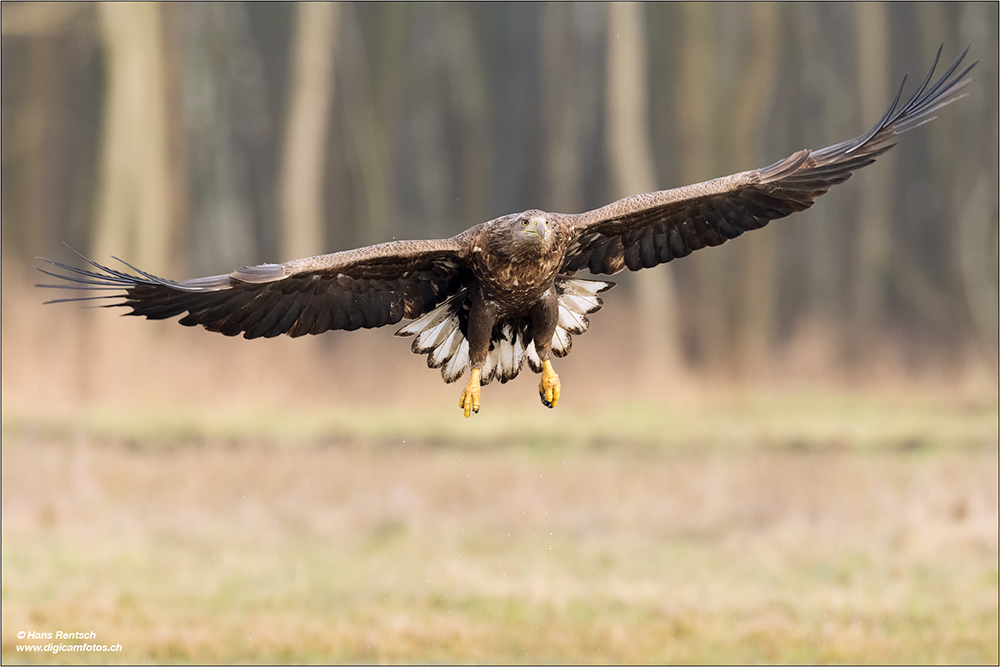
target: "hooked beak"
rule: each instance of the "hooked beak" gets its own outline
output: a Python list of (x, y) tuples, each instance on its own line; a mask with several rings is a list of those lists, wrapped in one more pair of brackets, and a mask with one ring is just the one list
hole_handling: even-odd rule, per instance
[(535, 237), (540, 242), (544, 241), (547, 235), (547, 222), (542, 218), (535, 217), (528, 220), (522, 231), (526, 234)]

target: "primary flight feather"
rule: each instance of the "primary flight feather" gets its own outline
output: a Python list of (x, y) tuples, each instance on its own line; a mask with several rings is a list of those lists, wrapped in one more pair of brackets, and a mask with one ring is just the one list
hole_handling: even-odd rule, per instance
[(157, 277), (122, 262), (136, 273), (116, 270), (86, 259), (95, 271), (46, 260), (66, 273), (42, 272), (67, 282), (46, 287), (115, 291), (112, 295), (60, 299), (55, 302), (103, 298), (123, 299), (108, 306), (128, 306), (131, 314), (159, 320), (181, 315), (180, 324), (248, 338), (317, 334), (338, 329), (374, 328), (409, 320), (395, 335), (414, 337), (413, 352), (427, 355), (428, 366), (440, 369), (445, 382), (455, 382), (471, 367), (470, 378), (459, 400), (466, 417), (480, 409), (480, 387), (495, 379), (504, 382), (515, 378), (525, 363), (542, 377), (539, 390), (543, 404), (555, 408), (562, 388), (550, 360), (570, 353), (572, 335), (588, 331), (588, 316), (603, 307), (600, 295), (615, 283), (574, 277), (577, 271), (612, 275), (626, 268), (634, 271), (662, 264), (708, 246), (716, 246), (776, 219), (810, 207), (818, 197), (891, 148), (894, 136), (932, 120), (931, 113), (958, 99), (974, 63), (956, 74), (967, 48), (935, 83), (930, 83), (940, 57), (940, 48), (930, 71), (912, 96), (900, 106), (905, 78), (891, 106), (879, 122), (862, 136), (819, 150), (801, 150), (769, 166), (679, 188), (627, 197), (598, 209), (575, 215), (530, 210), (484, 222), (446, 240), (398, 241), (287, 262), (240, 268), (229, 274), (175, 282)]

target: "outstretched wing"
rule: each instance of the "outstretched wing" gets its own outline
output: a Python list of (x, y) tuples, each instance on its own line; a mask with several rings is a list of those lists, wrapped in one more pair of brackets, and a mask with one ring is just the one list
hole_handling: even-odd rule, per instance
[(123, 299), (105, 306), (128, 306), (132, 314), (159, 320), (187, 313), (179, 322), (188, 326), (200, 325), (229, 336), (243, 334), (245, 338), (272, 337), (282, 334), (298, 336), (339, 329), (375, 328), (427, 313), (457, 291), (468, 281), (468, 271), (462, 257), (460, 237), (446, 240), (398, 241), (277, 264), (266, 264), (238, 269), (229, 274), (176, 282), (156, 277), (127, 264), (136, 274), (109, 268), (86, 259), (97, 270), (86, 270), (45, 259), (65, 273), (39, 269), (43, 272), (66, 282), (42, 287), (111, 291), (116, 294), (60, 299), (51, 302), (109, 298)]
[(633, 271), (654, 266), (689, 254), (706, 246), (716, 246), (749, 230), (761, 228), (770, 221), (810, 207), (816, 198), (850, 177), (853, 171), (869, 164), (895, 144), (888, 143), (894, 136), (932, 120), (931, 113), (963, 96), (956, 93), (973, 80), (964, 78), (976, 63), (954, 75), (967, 52), (967, 48), (936, 83), (928, 86), (941, 54), (941, 48), (928, 75), (910, 99), (897, 109), (905, 80), (886, 114), (867, 134), (817, 151), (802, 150), (770, 166), (680, 188), (628, 197), (596, 210), (565, 218), (576, 239), (569, 245), (563, 267), (566, 272), (586, 269), (595, 274), (614, 274), (626, 267)]

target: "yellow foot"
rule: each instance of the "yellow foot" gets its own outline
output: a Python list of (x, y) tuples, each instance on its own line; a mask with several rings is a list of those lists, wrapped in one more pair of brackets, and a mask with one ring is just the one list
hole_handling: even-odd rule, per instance
[(557, 375), (552, 368), (551, 361), (547, 359), (543, 361), (542, 378), (539, 385), (539, 391), (542, 402), (546, 407), (553, 408), (557, 405), (560, 396), (561, 384)]
[(469, 382), (463, 390), (460, 400), (459, 407), (464, 409), (464, 417), (469, 418), (472, 412), (478, 413), (480, 405), (480, 378), (481, 370), (473, 368)]

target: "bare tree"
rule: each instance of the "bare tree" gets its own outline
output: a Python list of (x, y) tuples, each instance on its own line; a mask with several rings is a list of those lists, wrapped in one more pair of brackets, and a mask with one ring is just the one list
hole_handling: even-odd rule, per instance
[(287, 115), (281, 166), (280, 185), (283, 234), (281, 252), (283, 260), (313, 255), (322, 251), (324, 243), (324, 229), (323, 192), (326, 140), (330, 127), (334, 64), (340, 8), (337, 3), (317, 3), (297, 4), (290, 68), (290, 97)]
[(376, 243), (388, 240), (390, 225), (395, 218), (396, 208), (387, 132), (376, 101), (371, 65), (367, 52), (362, 27), (356, 6), (341, 5), (341, 16), (344, 59), (352, 63), (351, 67), (344, 68), (339, 79), (344, 91), (344, 122), (351, 154), (348, 160), (355, 186), (355, 241), (360, 244)]
[[(713, 177), (717, 165), (714, 135), (714, 86), (717, 56), (711, 49), (716, 7), (708, 3), (682, 3), (680, 7), (681, 38), (678, 86), (675, 92), (677, 108), (677, 154), (680, 162), (679, 177), (682, 183), (693, 183)], [(690, 299), (691, 307), (685, 311), (693, 320), (695, 352), (709, 368), (723, 366), (729, 350), (728, 292), (722, 252), (703, 253), (689, 259), (695, 275), (695, 298)]]
[[(622, 2), (608, 5), (607, 57), (608, 61), (606, 102), (607, 106), (607, 153), (611, 164), (612, 190), (618, 197), (657, 190), (648, 117), (648, 86), (646, 37), (641, 4)], [(653, 379), (675, 374), (681, 369), (681, 350), (675, 290), (671, 266), (663, 266), (654, 271), (646, 271), (636, 274), (639, 359), (642, 366), (641, 377)]]
[(571, 212), (582, 210), (583, 193), (581, 117), (584, 112), (577, 103), (577, 76), (580, 68), (576, 65), (572, 15), (576, 7), (567, 3), (547, 3), (543, 6), (541, 31), (542, 108), (546, 144), (545, 191), (548, 199), (544, 206), (552, 210)]
[[(450, 103), (460, 119), (460, 161), (457, 184), (459, 199), (458, 216), (469, 223), (490, 217), (491, 166), (490, 157), (492, 150), (487, 90), (488, 84), (482, 61), (481, 46), (472, 15), (473, 8), (463, 2), (445, 5), (447, 11), (442, 22), (447, 38), (443, 39), (449, 77)], [(443, 230), (445, 221), (438, 220), (433, 223)], [(450, 228), (449, 234), (454, 232), (454, 228)]]
[[(954, 211), (958, 219), (957, 261), (976, 344), (995, 379), (1000, 358), (1000, 308), (998, 277), (1000, 270), (1000, 227), (998, 223), (998, 150), (1000, 129), (992, 112), (998, 96), (998, 79), (996, 75), (996, 61), (980, 64), (984, 68), (992, 66), (993, 70), (978, 74), (977, 86), (982, 85), (981, 92), (962, 101), (967, 105), (971, 121), (952, 122), (964, 130), (946, 155), (952, 155), (958, 145), (964, 158), (953, 172), (953, 181), (964, 189), (956, 191)], [(965, 6), (959, 22), (960, 43), (985, 44), (996, 43), (998, 7), (988, 3), (972, 3)], [(974, 129), (978, 124), (977, 119), (990, 119), (988, 136), (984, 138)]]
[(155, 4), (108, 3), (99, 5), (100, 29), (105, 49), (108, 72), (96, 228), (93, 250), (96, 257), (125, 254), (153, 272), (168, 272), (172, 230), (169, 177), (170, 173), (167, 130), (161, 7)]
[[(762, 2), (745, 5), (749, 15), (749, 52), (745, 57), (735, 98), (739, 102), (730, 106), (729, 122), (733, 162), (741, 169), (751, 168), (755, 165), (764, 164), (759, 140), (774, 94), (778, 51), (778, 5)], [(736, 331), (740, 332), (736, 367), (745, 375), (762, 365), (774, 336), (777, 317), (777, 290), (776, 255), (772, 228), (749, 235), (739, 248), (743, 263), (740, 282), (733, 291), (738, 299)]]
[[(150, 3), (109, 3), (98, 5), (99, 31), (105, 54), (107, 88), (104, 103), (97, 200), (91, 253), (105, 261), (111, 256), (127, 257), (138, 265), (160, 275), (169, 275), (174, 226), (172, 217), (167, 113), (161, 5)], [(155, 335), (150, 331), (137, 333), (124, 343), (108, 332), (116, 324), (106, 318), (88, 317), (79, 339), (79, 390), (88, 398), (99, 394), (100, 388), (116, 381), (109, 374), (114, 366), (109, 360), (117, 356), (126, 357)]]
[[(851, 356), (858, 361), (863, 361), (867, 352), (872, 350), (871, 343), (882, 329), (885, 300), (886, 271), (890, 250), (889, 225), (890, 219), (889, 200), (886, 195), (891, 189), (894, 160), (885, 160), (859, 180), (859, 210), (864, 212), (864, 217), (859, 222), (856, 240), (857, 265), (852, 277), (854, 313), (850, 320), (852, 324), (848, 339)], [(878, 119), (885, 110), (887, 92), (890, 88), (888, 45), (885, 38), (888, 33), (888, 17), (886, 4), (881, 3), (859, 3), (854, 6), (858, 53), (857, 61), (860, 90), (859, 100), (863, 119)]]

